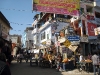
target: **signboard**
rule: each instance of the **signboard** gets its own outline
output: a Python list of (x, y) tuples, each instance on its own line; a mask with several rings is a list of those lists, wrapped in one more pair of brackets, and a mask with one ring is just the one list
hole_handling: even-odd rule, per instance
[(79, 45), (80, 43), (80, 41), (73, 41), (72, 40), (71, 45)]
[(80, 37), (76, 35), (74, 36), (68, 36), (67, 39), (71, 41), (79, 41), (80, 39)]
[(95, 36), (95, 34), (94, 29), (97, 28), (97, 25), (92, 23), (87, 22), (88, 34), (90, 36)]
[(88, 36), (84, 36), (80, 38), (80, 42), (88, 42)]
[(63, 44), (67, 47), (69, 47), (71, 44), (72, 43), (68, 40), (66, 40)]
[(74, 52), (75, 52), (75, 51), (78, 47), (79, 46), (74, 46), (70, 45), (68, 48)]
[(51, 13), (62, 14), (73, 15), (78, 16), (79, 15), (79, 11), (78, 11), (80, 4), (80, 0), (33, 0), (33, 10), (43, 12)]

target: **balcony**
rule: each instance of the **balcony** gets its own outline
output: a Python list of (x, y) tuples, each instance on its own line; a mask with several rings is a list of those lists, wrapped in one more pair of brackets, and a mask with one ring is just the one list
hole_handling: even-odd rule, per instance
[(93, 6), (91, 7), (96, 6), (96, 2), (93, 0), (80, 0), (80, 4), (81, 3), (85, 5), (91, 6)]
[(44, 22), (46, 23), (37, 30), (40, 32), (49, 25), (50, 25), (49, 21), (46, 21), (48, 22)]

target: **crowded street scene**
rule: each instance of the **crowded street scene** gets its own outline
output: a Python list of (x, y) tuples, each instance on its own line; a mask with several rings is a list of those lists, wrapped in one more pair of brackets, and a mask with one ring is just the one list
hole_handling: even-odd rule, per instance
[(0, 3), (0, 75), (100, 75), (100, 23), (100, 1), (98, 0), (16, 0), (18, 1), (10, 0), (1, 0)]

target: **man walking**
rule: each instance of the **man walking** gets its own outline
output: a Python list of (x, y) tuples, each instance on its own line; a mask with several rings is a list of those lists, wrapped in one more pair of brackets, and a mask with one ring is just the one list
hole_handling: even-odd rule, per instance
[(95, 54), (92, 56), (93, 67), (94, 75), (96, 75), (96, 69), (98, 71), (98, 75), (100, 75), (99, 68), (99, 55), (98, 57), (97, 53), (93, 53)]

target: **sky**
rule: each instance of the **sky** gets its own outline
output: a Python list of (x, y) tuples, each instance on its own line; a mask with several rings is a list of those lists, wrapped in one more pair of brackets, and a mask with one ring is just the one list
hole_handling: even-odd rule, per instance
[(32, 23), (34, 22), (34, 18), (33, 20), (34, 15), (35, 15), (39, 12), (33, 11), (32, 13), (32, 7), (33, 9), (32, 4), (32, 0), (0, 0), (0, 10), (6, 18), (10, 23), (10, 24), (13, 29), (9, 31), (11, 32), (10, 33), (11, 35), (15, 34), (22, 35), (23, 34), (25, 29), (27, 28), (25, 27), (32, 27)]

